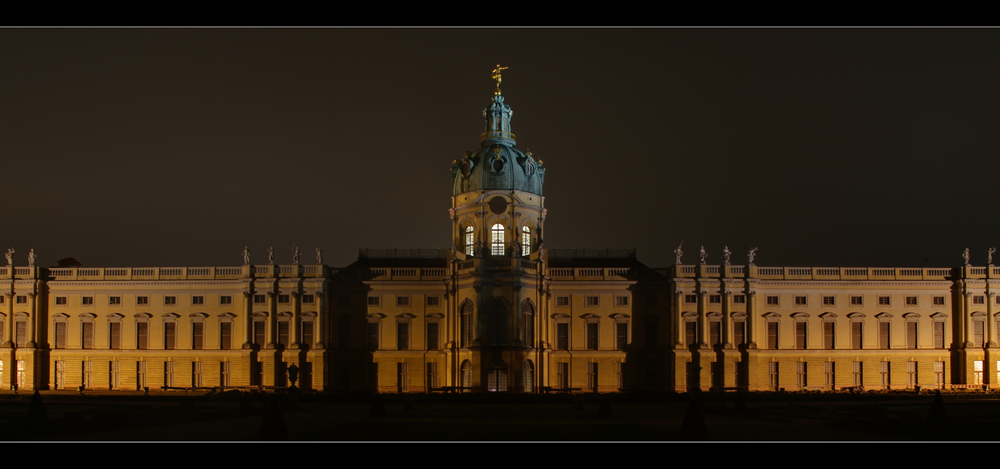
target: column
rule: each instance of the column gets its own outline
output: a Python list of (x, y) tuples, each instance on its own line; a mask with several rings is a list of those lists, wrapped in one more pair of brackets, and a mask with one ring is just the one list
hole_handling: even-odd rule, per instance
[[(327, 293), (325, 289), (316, 292), (317, 310), (316, 323), (314, 326), (314, 344), (309, 344), (310, 349), (325, 349), (325, 339), (327, 331), (327, 327), (326, 322), (329, 315), (325, 310), (327, 303), (329, 303), (324, 300)], [(365, 302), (368, 300), (365, 297)]]
[(699, 284), (697, 286), (698, 301), (697, 306), (699, 330), (698, 331), (698, 348), (709, 348), (708, 341), (708, 329), (706, 309), (708, 292), (703, 285)]
[(292, 291), (291, 294), (292, 295), (293, 307), (292, 317), (289, 325), (290, 343), (288, 349), (296, 349), (300, 348), (299, 337), (299, 326), (301, 306), (301, 291)]
[(722, 292), (722, 309), (723, 317), (722, 321), (723, 347), (726, 349), (732, 349), (733, 347), (731, 320), (730, 314), (732, 291), (727, 289)]
[(277, 328), (277, 316), (276, 312), (277, 306), (277, 293), (274, 291), (267, 291), (268, 307), (268, 317), (266, 330), (267, 336), (265, 349), (273, 349), (275, 348)]
[(746, 303), (747, 311), (746, 329), (747, 339), (747, 348), (752, 349), (757, 349), (755, 331), (756, 333), (756, 321), (757, 323), (755, 301), (756, 291), (748, 288), (745, 293), (747, 297), (747, 305)]
[(13, 320), (14, 306), (14, 296), (13, 292), (6, 292), (5, 295), (8, 308), (4, 333), (4, 347), (13, 347), (12, 335), (14, 324)]
[(987, 336), (985, 342), (988, 348), (997, 346), (997, 343), (995, 339), (995, 320), (993, 314), (995, 300), (994, 300), (996, 293), (992, 291), (989, 291), (989, 286), (987, 283), (986, 302), (987, 311), (986, 330)]
[(677, 288), (674, 293), (674, 310), (672, 317), (675, 321), (675, 327), (673, 328), (675, 331), (674, 338), (675, 340), (674, 349), (683, 349), (684, 345), (682, 341), (684, 334), (684, 321), (682, 316), (682, 312), (684, 296), (684, 292)]
[(241, 348), (245, 349), (251, 349), (253, 328), (252, 317), (252, 301), (253, 291), (243, 291), (244, 305), (244, 331), (243, 329), (244, 341)]
[(967, 348), (972, 346), (972, 343), (970, 335), (970, 331), (972, 330), (971, 321), (971, 302), (972, 292), (965, 291), (963, 295), (964, 296), (962, 316), (963, 331), (962, 332), (963, 347)]
[(33, 292), (28, 292), (29, 308), (29, 317), (26, 324), (27, 328), (27, 342), (26, 346), (29, 348), (35, 348), (35, 336), (36, 306), (36, 300), (37, 294)]

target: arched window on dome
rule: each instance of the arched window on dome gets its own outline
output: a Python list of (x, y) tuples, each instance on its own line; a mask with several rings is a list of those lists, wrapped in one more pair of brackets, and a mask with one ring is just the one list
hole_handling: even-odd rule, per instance
[(467, 256), (474, 256), (474, 229), (472, 225), (465, 227), (464, 238), (464, 251)]
[(530, 255), (531, 251), (531, 235), (529, 226), (524, 226), (522, 230), (522, 238), (521, 242), (522, 250), (521, 256), (526, 256)]
[(503, 256), (505, 252), (504, 226), (501, 224), (494, 224), (491, 229), (491, 254), (494, 256)]

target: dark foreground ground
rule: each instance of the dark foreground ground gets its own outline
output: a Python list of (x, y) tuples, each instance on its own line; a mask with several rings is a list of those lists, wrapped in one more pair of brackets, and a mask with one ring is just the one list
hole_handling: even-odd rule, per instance
[[(1000, 441), (1000, 394), (956, 394), (943, 396), (946, 419), (929, 423), (933, 394), (751, 394), (741, 404), (735, 395), (702, 395), (698, 412), (693, 409), (688, 395), (609, 396), (610, 417), (601, 414), (601, 396), (473, 396), (411, 395), (408, 402), (395, 396), (382, 396), (385, 417), (371, 416), (375, 398), (368, 396), (299, 396), (296, 409), (288, 396), (237, 393), (189, 395), (170, 393), (148, 395), (122, 393), (81, 395), (62, 392), (41, 393), (45, 417), (28, 418), (31, 397), (0, 393), (0, 440), (111, 441), (243, 441), (266, 440), (316, 441), (677, 441), (694, 440), (725, 441)], [(268, 411), (270, 398), (279, 400)]]

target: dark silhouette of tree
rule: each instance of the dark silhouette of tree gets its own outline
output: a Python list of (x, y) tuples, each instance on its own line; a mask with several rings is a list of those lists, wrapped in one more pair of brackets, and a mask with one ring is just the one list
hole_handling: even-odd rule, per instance
[(70, 257), (62, 258), (57, 261), (57, 267), (82, 267), (83, 264), (74, 258)]

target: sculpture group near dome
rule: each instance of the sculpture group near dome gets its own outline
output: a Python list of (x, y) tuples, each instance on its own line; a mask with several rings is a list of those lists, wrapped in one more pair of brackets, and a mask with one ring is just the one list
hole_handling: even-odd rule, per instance
[(813, 390), (999, 387), (1000, 383), (996, 281), (1000, 268), (992, 267), (992, 248), (985, 267), (973, 266), (967, 249), (961, 266), (933, 268), (759, 267), (754, 264), (757, 248), (748, 251), (748, 265), (731, 265), (727, 246), (720, 265), (710, 264), (703, 246), (698, 264), (683, 264), (681, 245), (675, 249), (676, 265), (651, 269), (638, 261), (634, 250), (545, 248), (544, 163), (518, 149), (511, 128), (512, 111), (500, 91), (502, 66), (492, 72), (498, 86), (484, 112), (486, 127), (477, 149), (452, 162), (451, 249), (362, 249), (355, 263), (339, 269), (322, 264), (323, 248), (316, 248), (317, 264), (299, 265), (299, 246), (293, 246), (292, 264), (274, 264), (274, 248), (268, 249), (268, 264), (253, 264), (248, 246), (243, 249), (243, 265), (231, 267), (35, 267), (33, 249), (27, 266), (14, 266), (13, 247), (7, 251), (8, 266), (0, 268), (0, 388), (117, 390), (287, 387), (289, 367), (298, 367), (300, 388), (332, 392), (593, 392), (719, 390)]

